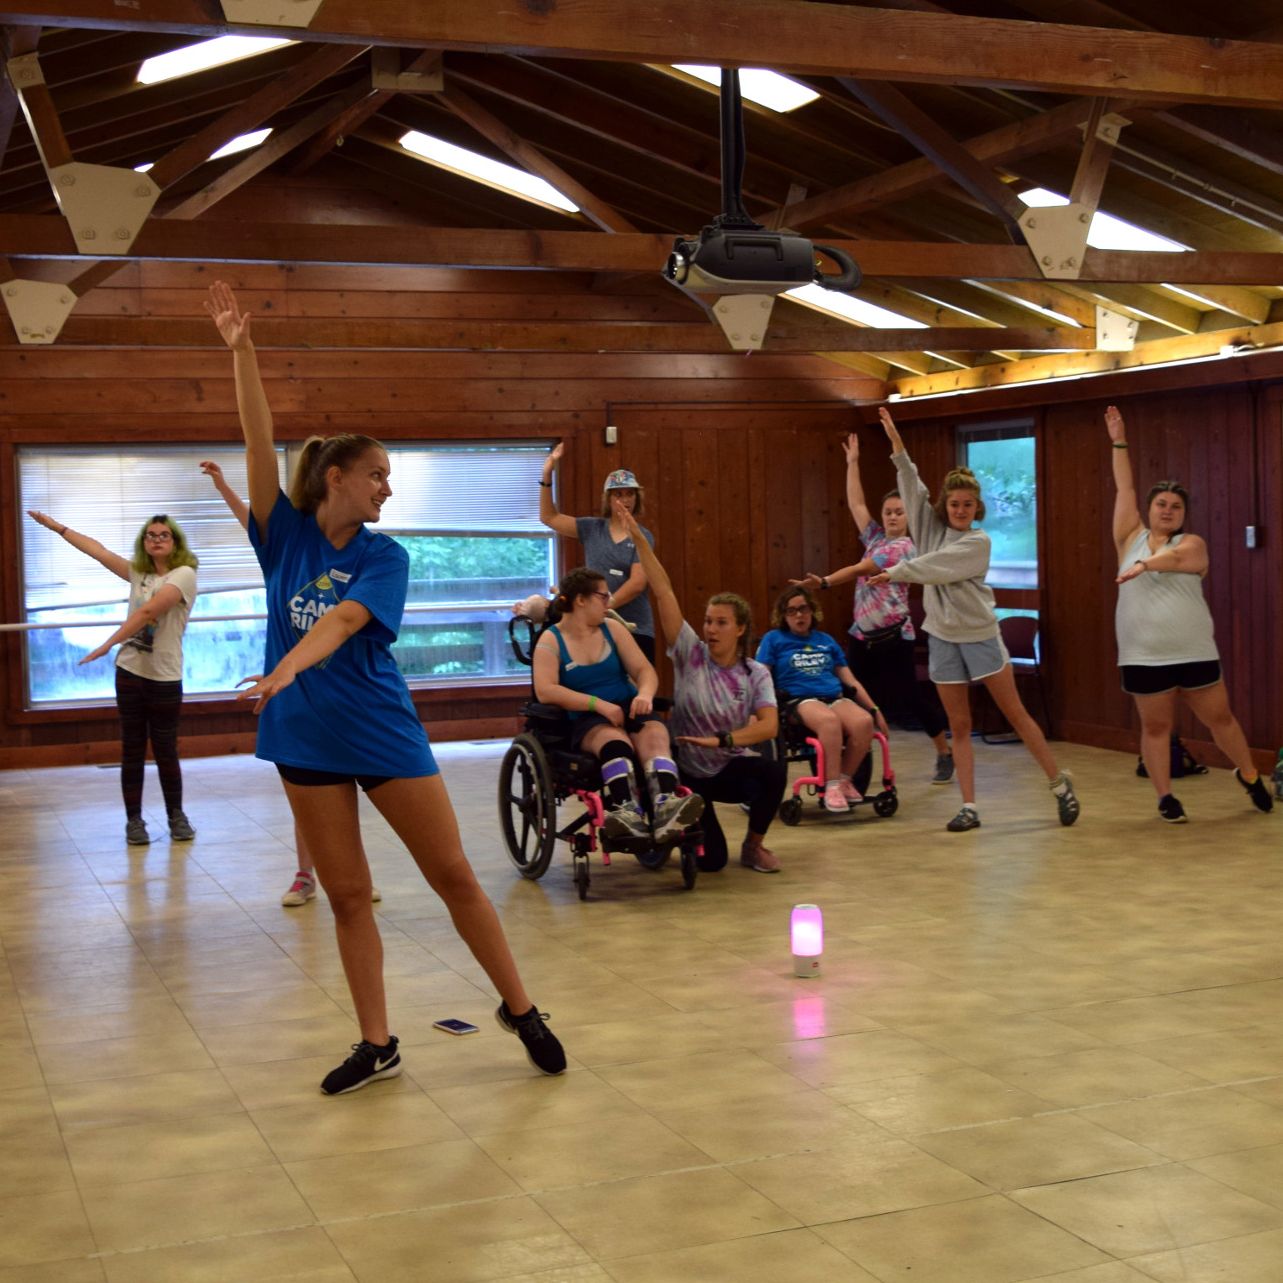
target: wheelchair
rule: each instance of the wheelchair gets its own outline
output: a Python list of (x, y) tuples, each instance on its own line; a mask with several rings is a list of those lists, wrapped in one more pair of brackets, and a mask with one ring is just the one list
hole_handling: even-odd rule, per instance
[[(590, 855), (600, 850), (602, 865), (609, 867), (612, 853), (635, 854), (646, 867), (657, 869), (667, 865), (675, 849), (682, 883), (689, 890), (695, 887), (698, 873), (697, 857), (702, 853), (702, 829), (697, 824), (658, 844), (651, 837), (607, 837), (602, 831), (605, 818), (599, 762), (593, 754), (570, 750), (571, 723), (564, 710), (531, 699), (519, 708), (525, 725), (503, 756), (498, 783), (498, 804), (502, 831), (509, 859), (522, 877), (536, 881), (548, 871), (558, 839), (568, 842), (573, 859), (573, 878), (580, 901), (587, 899), (590, 882)], [(517, 660), (530, 667), (540, 631), (530, 620), (516, 615), (508, 625), (509, 640)], [(573, 796), (584, 805), (584, 811), (559, 829), (556, 808)], [(656, 712), (669, 707), (671, 701), (655, 699)]]
[[(798, 826), (804, 817), (804, 791), (814, 798), (817, 807), (823, 811), (822, 795), (828, 775), (823, 746), (819, 738), (804, 725), (793, 708), (787, 708), (789, 697), (777, 690), (777, 699), (782, 712), (776, 750), (780, 760), (786, 763), (804, 761), (811, 770), (793, 781), (790, 793), (781, 803), (778, 814), (784, 825)], [(852, 811), (868, 805), (878, 817), (889, 818), (897, 812), (899, 804), (887, 738), (875, 725), (873, 743), (878, 748), (882, 768), (880, 792), (868, 793), (872, 773), (873, 747), (856, 773), (855, 785), (863, 795), (862, 800), (851, 807)]]

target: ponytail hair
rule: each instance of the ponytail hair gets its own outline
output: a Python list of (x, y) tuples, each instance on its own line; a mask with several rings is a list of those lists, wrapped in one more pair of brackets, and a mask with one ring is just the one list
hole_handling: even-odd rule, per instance
[(728, 591), (715, 594), (708, 599), (707, 607), (727, 606), (732, 609), (736, 624), (742, 631), (737, 640), (737, 655), (744, 669), (748, 672), (748, 651), (752, 630), (752, 614), (750, 604), (741, 595)]
[(380, 442), (364, 434), (342, 433), (328, 437), (312, 436), (303, 445), (290, 484), (288, 496), (293, 508), (308, 513), (314, 513), (327, 496), (327, 472), (336, 465), (344, 472), (369, 449), (384, 449)]
[(599, 572), (585, 567), (571, 569), (562, 579), (548, 609), (546, 621), (549, 625), (559, 622), (563, 616), (573, 610), (577, 600), (596, 591), (606, 584), (605, 576)]
[(973, 472), (968, 468), (960, 466), (951, 470), (944, 479), (938, 496), (932, 508), (943, 524), (948, 525), (947, 504), (948, 495), (954, 491), (961, 490), (971, 492), (977, 500), (976, 522), (982, 522), (986, 514), (986, 507), (981, 494), (981, 487)]

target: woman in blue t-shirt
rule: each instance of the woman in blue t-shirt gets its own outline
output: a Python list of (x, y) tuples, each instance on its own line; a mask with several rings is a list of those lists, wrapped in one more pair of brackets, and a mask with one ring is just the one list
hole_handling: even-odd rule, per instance
[[(811, 592), (798, 585), (785, 591), (777, 600), (772, 616), (773, 627), (760, 642), (756, 659), (771, 668), (776, 687), (786, 698), (786, 705), (821, 742), (828, 774), (822, 801), (827, 810), (846, 812), (862, 797), (851, 778), (869, 751), (874, 730), (874, 714), (884, 734), (886, 727), (877, 708), (852, 673), (840, 645), (829, 635), (813, 627), (822, 618)], [(851, 688), (866, 707), (845, 696), (844, 687)]]
[(357, 785), (401, 838), (503, 1000), (495, 1015), (500, 1026), (520, 1037), (533, 1064), (545, 1073), (558, 1074), (567, 1066), (563, 1050), (525, 991), (496, 914), (465, 857), (455, 816), (416, 710), (390, 649), (401, 621), (408, 584), (408, 555), (396, 541), (368, 529), (391, 494), (388, 455), (377, 440), (354, 434), (312, 438), (304, 445), (287, 498), (279, 488), (271, 417), (250, 336), (250, 315), (239, 310), (231, 288), (219, 281), (204, 305), (234, 356), (237, 399), (246, 444), (251, 516), (248, 533), (266, 579), (268, 612), (267, 672), (239, 697), (255, 699), (260, 719), (256, 755), (277, 764), (291, 808), (334, 912), (339, 950), (360, 1026), (361, 1040), (320, 1085), (327, 1095), (351, 1091), (402, 1072), (397, 1040), (388, 1029), (380, 937), (371, 902), (372, 884), (359, 826)]

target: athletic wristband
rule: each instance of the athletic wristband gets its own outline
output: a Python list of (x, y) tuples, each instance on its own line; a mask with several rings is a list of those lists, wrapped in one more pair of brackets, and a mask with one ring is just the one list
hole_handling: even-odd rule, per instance
[(591, 713), (595, 710), (597, 702), (597, 695), (590, 695), (587, 711)]
[(537, 483), (542, 487), (547, 488), (552, 488), (552, 482), (548, 481), (541, 480)]
[(830, 583), (828, 577), (821, 577), (820, 586), (822, 590), (828, 590), (830, 587)]
[(1113, 442), (1111, 446), (1115, 449), (1122, 449), (1124, 450), (1128, 448), (1128, 444), (1125, 442)]

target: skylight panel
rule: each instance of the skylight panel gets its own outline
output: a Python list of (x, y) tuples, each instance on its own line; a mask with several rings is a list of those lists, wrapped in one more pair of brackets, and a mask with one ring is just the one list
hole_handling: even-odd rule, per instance
[(545, 180), (526, 171), (494, 160), (419, 131), (409, 131), (398, 140), (403, 148), (430, 163), (464, 177), (478, 181), (533, 202), (568, 212), (578, 212), (578, 206)]
[(272, 133), (271, 128), (265, 128), (235, 137), (212, 154), (209, 159), (218, 159), (257, 147)]
[(258, 55), (295, 42), (285, 38), (234, 36), (224, 36), (179, 49), (145, 60), (138, 69), (137, 82), (145, 84), (153, 84), (184, 76)]
[[(1136, 250), (1162, 252), (1185, 252), (1189, 247), (1098, 210), (1093, 217), (1087, 240), (1089, 246), (1105, 250)], [(1036, 208), (1063, 206), (1070, 203), (1068, 198), (1043, 188), (1034, 188), (1019, 194), (1020, 200), (1028, 206)]]
[[(753, 68), (740, 68), (739, 73), (740, 90), (743, 98), (780, 113), (793, 111), (817, 99), (819, 94), (797, 81), (767, 69)], [(721, 89), (721, 67), (696, 64), (673, 64), (674, 69)]]
[(838, 318), (868, 327), (884, 329), (914, 328), (930, 328), (923, 323), (847, 294), (828, 290), (819, 285), (810, 284), (785, 291), (786, 296), (804, 305)]

